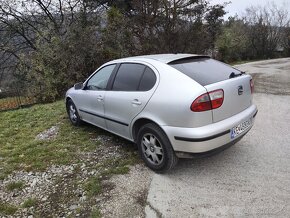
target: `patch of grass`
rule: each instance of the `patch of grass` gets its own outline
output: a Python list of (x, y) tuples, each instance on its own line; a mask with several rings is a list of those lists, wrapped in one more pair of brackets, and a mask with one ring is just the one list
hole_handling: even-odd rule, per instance
[(112, 168), (106, 172), (109, 174), (127, 174), (129, 171), (129, 167), (127, 166), (119, 166), (115, 168)]
[(85, 191), (86, 191), (88, 196), (91, 197), (98, 195), (101, 191), (102, 190), (101, 185), (101, 184), (98, 178), (94, 177), (90, 177), (84, 186)]
[[(79, 211), (87, 217), (101, 217), (100, 212), (96, 209), (92, 209), (92, 205), (96, 204), (94, 198), (107, 188), (103, 186), (102, 179), (108, 179), (111, 175), (118, 174), (126, 174), (129, 170), (129, 165), (137, 163), (139, 159), (136, 151), (130, 142), (124, 141), (120, 138), (112, 135), (94, 126), (85, 124), (80, 127), (76, 127), (71, 124), (66, 113), (65, 105), (63, 101), (58, 101), (54, 103), (35, 105), (31, 107), (12, 111), (0, 112), (0, 155), (1, 159), (0, 164), (0, 176), (3, 181), (8, 175), (17, 170), (32, 171), (36, 172), (45, 170), (52, 165), (70, 165), (74, 164), (74, 173), (63, 182), (60, 177), (60, 181), (56, 182), (59, 186), (57, 193), (50, 193), (49, 198), (54, 211), (60, 211), (59, 204), (65, 204), (76, 198), (71, 192), (62, 192), (66, 186), (70, 189), (74, 190), (79, 187), (86, 191), (88, 197), (82, 208), (86, 208), (85, 211)], [(37, 135), (52, 127), (53, 126), (59, 126), (59, 131), (55, 138), (48, 140), (40, 140), (36, 139)], [(88, 178), (85, 184), (79, 182), (76, 175), (81, 174), (81, 164), (85, 164), (86, 170), (96, 170), (97, 174), (92, 177)], [(42, 208), (35, 198), (29, 198), (21, 204), (21, 208), (28, 208), (33, 206), (42, 212)], [(103, 158), (103, 151), (108, 153), (108, 149), (104, 146), (121, 146), (117, 153), (107, 158)], [(8, 214), (16, 211), (17, 207), (12, 206), (8, 204), (1, 204), (0, 214)], [(110, 135), (111, 140), (106, 144), (102, 144), (97, 140), (98, 135)], [(6, 188), (12, 190), (24, 187), (20, 182), (15, 182), (8, 185)]]
[(5, 179), (5, 173), (4, 175), (1, 171), (0, 176), (0, 181)]
[[(63, 101), (58, 101), (58, 102), (47, 104), (36, 105), (32, 107), (13, 111), (0, 112), (0, 130), (0, 155), (2, 159), (0, 163), (0, 168), (2, 168), (1, 177), (4, 178), (15, 170), (38, 171), (44, 170), (49, 166), (53, 164), (59, 165), (75, 163), (79, 161), (78, 156), (78, 151), (90, 151), (95, 149), (99, 145), (99, 141), (93, 140), (102, 130), (89, 125), (85, 125), (79, 128), (72, 126), (67, 117), (65, 106)], [(47, 140), (36, 140), (35, 137), (40, 133), (55, 125), (59, 126), (59, 131), (57, 136), (55, 139)]]
[(99, 209), (95, 209), (90, 213), (92, 214), (88, 217), (93, 218), (101, 218), (101, 216), (102, 218), (101, 213)]
[(12, 215), (16, 212), (18, 208), (14, 206), (0, 201), (0, 215)]
[(24, 187), (24, 183), (22, 181), (18, 181), (16, 182), (12, 182), (8, 184), (7, 185), (6, 187), (8, 191), (19, 190), (20, 190)]
[(108, 159), (96, 165), (96, 168), (100, 171), (102, 176), (109, 176), (117, 174), (127, 174), (129, 171), (129, 166), (138, 163), (140, 160), (137, 154), (127, 151), (127, 155), (124, 157)]
[(35, 198), (30, 198), (23, 202), (23, 204), (21, 206), (24, 208), (29, 208), (36, 205), (37, 203), (37, 199)]

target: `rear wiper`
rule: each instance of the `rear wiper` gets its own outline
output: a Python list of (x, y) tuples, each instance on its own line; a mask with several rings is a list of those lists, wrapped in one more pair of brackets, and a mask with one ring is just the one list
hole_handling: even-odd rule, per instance
[(233, 72), (229, 75), (229, 79), (237, 77), (242, 75), (246, 73), (242, 71), (241, 72), (237, 74)]

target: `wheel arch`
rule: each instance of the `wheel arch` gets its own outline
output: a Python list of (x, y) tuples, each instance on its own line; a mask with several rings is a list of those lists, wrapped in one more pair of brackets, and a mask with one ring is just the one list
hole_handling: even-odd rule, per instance
[(156, 125), (161, 128), (163, 132), (167, 135), (161, 126), (156, 122), (151, 119), (147, 118), (137, 118), (139, 119), (135, 120), (132, 126), (132, 137), (134, 142), (138, 141), (137, 140), (138, 133), (140, 128), (145, 125), (149, 123), (151, 123)]
[(66, 105), (68, 101), (73, 99), (70, 97), (72, 96), (67, 96), (66, 95), (65, 100)]
[(65, 99), (65, 105), (67, 110), (68, 104), (69, 99), (70, 100), (73, 101), (71, 97), (70, 96), (66, 96)]

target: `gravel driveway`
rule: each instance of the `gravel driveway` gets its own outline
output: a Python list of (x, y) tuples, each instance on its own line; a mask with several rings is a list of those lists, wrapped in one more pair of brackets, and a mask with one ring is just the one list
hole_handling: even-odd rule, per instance
[(217, 155), (202, 159), (180, 160), (178, 165), (170, 174), (164, 175), (154, 174), (147, 199), (148, 204), (145, 210), (148, 217), (230, 217), (243, 217), (247, 216), (262, 217), (289, 217), (290, 211), (290, 98), (290, 58), (242, 64), (236, 67), (249, 73), (254, 77), (255, 91), (254, 100), (259, 110), (254, 127), (245, 137), (234, 146)]

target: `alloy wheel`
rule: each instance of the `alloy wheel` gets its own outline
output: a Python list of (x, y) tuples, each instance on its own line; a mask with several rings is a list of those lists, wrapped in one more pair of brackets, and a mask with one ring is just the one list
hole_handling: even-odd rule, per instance
[(149, 162), (155, 165), (159, 165), (162, 163), (164, 156), (162, 144), (160, 142), (153, 134), (149, 133), (146, 134), (145, 133), (142, 139), (142, 151)]
[(77, 120), (77, 116), (76, 109), (73, 104), (70, 104), (69, 109), (69, 114), (71, 121), (76, 122)]

